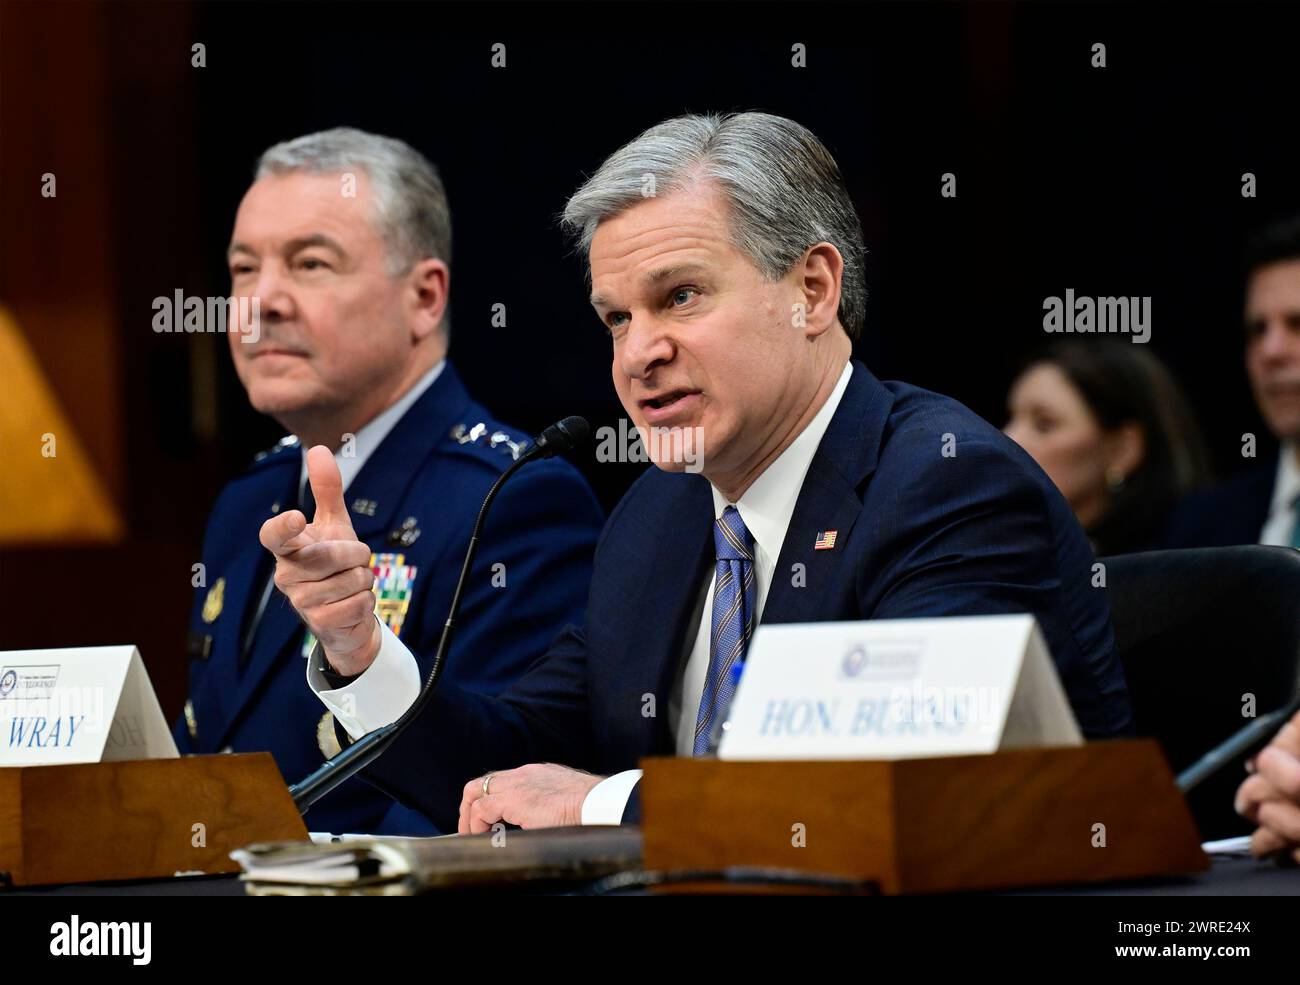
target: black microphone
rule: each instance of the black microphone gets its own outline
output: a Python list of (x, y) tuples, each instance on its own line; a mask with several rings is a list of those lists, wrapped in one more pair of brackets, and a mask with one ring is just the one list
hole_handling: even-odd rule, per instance
[(589, 437), (590, 429), (586, 420), (578, 416), (570, 416), (545, 429), (525, 451), (505, 469), (487, 493), (476, 519), (449, 611), (428, 678), (416, 701), (393, 723), (371, 731), (325, 762), (310, 775), (288, 789), (296, 806), (303, 814), (318, 800), (376, 760), (420, 712), (427, 703), (439, 679), (461, 605), (463, 593), (477, 551), (479, 538), (489, 508), (499, 490), (510, 477), (526, 464), (570, 451)]
[(1221, 769), (1224, 765), (1242, 755), (1261, 748), (1300, 710), (1300, 693), (1282, 708), (1262, 716), (1238, 731), (1208, 752), (1176, 777), (1176, 785), (1184, 795)]
[(534, 444), (524, 452), (522, 458), (549, 458), (559, 454), (563, 454), (586, 442), (590, 434), (590, 428), (587, 421), (579, 416), (570, 416), (556, 423), (542, 431), (535, 440)]

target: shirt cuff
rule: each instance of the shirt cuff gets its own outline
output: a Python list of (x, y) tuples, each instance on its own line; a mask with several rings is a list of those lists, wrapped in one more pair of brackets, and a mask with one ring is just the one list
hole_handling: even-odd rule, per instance
[(642, 770), (629, 770), (607, 777), (591, 789), (584, 800), (581, 811), (581, 821), (583, 825), (616, 825), (620, 824), (627, 803), (636, 784), (641, 780)]
[(320, 642), (307, 662), (307, 684), (354, 740), (399, 718), (414, 702), (420, 693), (421, 685), (419, 666), (413, 654), (376, 615), (381, 631), (381, 644), (375, 659), (365, 671), (345, 686), (331, 689), (320, 670)]

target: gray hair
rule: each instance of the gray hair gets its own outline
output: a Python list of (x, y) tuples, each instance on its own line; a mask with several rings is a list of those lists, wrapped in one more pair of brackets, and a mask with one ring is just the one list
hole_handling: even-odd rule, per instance
[[(825, 241), (837, 247), (844, 263), (838, 315), (850, 338), (858, 338), (866, 315), (865, 250), (861, 225), (836, 162), (828, 150), (811, 131), (789, 119), (756, 111), (737, 114), (687, 114), (659, 123), (613, 153), (567, 202), (560, 221), (587, 257), (597, 225), (653, 195), (661, 195), (700, 179), (717, 181), (730, 201), (732, 241), (770, 281), (787, 274), (810, 246)], [(653, 191), (646, 190), (652, 178)]]
[(354, 128), (340, 127), (303, 136), (271, 146), (257, 161), (255, 178), (297, 172), (316, 174), (344, 173), (359, 170), (367, 174), (374, 191), (376, 224), (387, 248), (387, 267), (393, 277), (408, 270), (421, 259), (435, 258), (451, 264), (451, 217), (446, 192), (438, 172), (428, 159), (401, 140), (368, 133)]

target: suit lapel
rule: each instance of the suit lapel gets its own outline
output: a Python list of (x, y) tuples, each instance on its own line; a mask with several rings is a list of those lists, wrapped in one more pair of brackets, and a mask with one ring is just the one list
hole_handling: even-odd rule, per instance
[[(208, 734), (207, 722), (216, 723), (216, 729), (211, 733), (213, 750), (224, 743), (227, 731), (247, 697), (245, 686), (250, 666), (244, 666), (243, 644), (245, 631), (261, 599), (265, 584), (273, 569), (270, 556), (260, 544), (256, 527), (251, 527), (234, 560), (222, 574), (226, 579), (226, 598), (243, 599), (243, 605), (221, 616), (231, 621), (216, 636), (210, 660), (214, 686), (202, 688), (198, 700), (211, 703), (211, 708), (197, 707), (196, 713), (200, 726), (201, 737)], [(279, 468), (285, 469), (283, 480), (273, 485), (266, 503), (257, 504), (265, 511), (257, 526), (273, 515), (273, 504), (285, 508), (296, 502), (300, 457), (296, 455)], [(281, 594), (273, 588), (268, 608)]]
[[(795, 506), (764, 606), (761, 623), (786, 623), (816, 620), (824, 595), (819, 586), (839, 583), (844, 566), (853, 562), (846, 544), (862, 509), (861, 487), (875, 468), (886, 421), (894, 400), (891, 393), (859, 362), (855, 361), (848, 385), (813, 458)], [(829, 531), (836, 531), (835, 547), (828, 550), (814, 550), (817, 535)], [(803, 564), (803, 584), (795, 586), (795, 564)]]
[[(816, 618), (816, 585), (830, 583), (849, 560), (845, 544), (863, 507), (859, 488), (874, 470), (885, 424), (894, 400), (891, 393), (857, 361), (849, 383), (805, 477), (765, 603), (762, 622), (780, 623)], [(680, 495), (655, 515), (664, 518), (655, 553), (647, 566), (644, 593), (634, 602), (645, 617), (635, 623), (657, 627), (655, 631), (634, 633), (629, 639), (627, 664), (638, 676), (629, 682), (637, 693), (655, 693), (663, 702), (670, 693), (688, 644), (696, 604), (709, 576), (713, 560), (713, 500), (709, 484), (700, 477), (682, 477)], [(672, 749), (669, 715), (656, 715), (655, 748), (660, 752)], [(817, 532), (837, 530), (836, 549), (825, 551), (812, 550)], [(805, 563), (809, 588), (796, 589), (788, 576), (793, 563)]]
[(655, 747), (663, 751), (672, 747), (667, 707), (676, 674), (685, 655), (696, 603), (714, 562), (712, 494), (708, 482), (697, 476), (681, 478), (682, 494), (670, 509), (659, 515), (669, 517), (657, 541), (658, 547), (647, 567), (643, 593), (634, 603), (643, 617), (632, 621), (641, 626), (654, 627), (649, 631), (634, 632), (629, 639), (627, 664), (638, 676), (630, 690), (637, 694), (654, 693), (664, 712), (655, 717)]
[[(862, 508), (856, 492), (838, 473), (815, 460), (806, 477), (786, 534), (768, 592), (760, 622), (766, 624), (815, 621), (817, 605), (825, 598), (820, 586), (837, 583), (844, 565), (852, 563), (846, 544)], [(827, 531), (835, 531), (835, 548), (827, 550), (814, 550), (814, 544), (818, 536)]]

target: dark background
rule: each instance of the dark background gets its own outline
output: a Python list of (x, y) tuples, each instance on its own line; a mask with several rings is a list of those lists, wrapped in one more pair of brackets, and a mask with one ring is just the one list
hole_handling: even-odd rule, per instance
[[(474, 394), (504, 420), (531, 431), (573, 412), (605, 425), (621, 417), (609, 377), (609, 342), (587, 304), (583, 270), (554, 221), (566, 198), (610, 151), (660, 119), (686, 111), (767, 110), (807, 124), (835, 153), (862, 217), (868, 248), (868, 321), (857, 353), (875, 373), (952, 394), (1000, 426), (1007, 387), (1022, 358), (1043, 343), (1042, 299), (1051, 294), (1152, 295), (1152, 343), (1186, 388), (1221, 474), (1239, 467), (1242, 432), (1263, 433), (1242, 370), (1238, 254), (1247, 231), (1297, 210), (1295, 45), (1300, 12), (1282, 5), (810, 4), (577, 5), (4, 3), (0, 35), (0, 189), (5, 207), (0, 302), (12, 307), (125, 515), (128, 536), (118, 544), (9, 546), (0, 557), (0, 596), (23, 617), (6, 619), (0, 648), (139, 642), (170, 718), (183, 700), (185, 618), (206, 514), (220, 487), (283, 432), (249, 409), (220, 338), (155, 334), (150, 327), (156, 295), (227, 293), (224, 256), (235, 209), (259, 152), (279, 140), (343, 123), (402, 138), (426, 153), (443, 172), (454, 216), (451, 356)], [(62, 336), (51, 310), (87, 288), (110, 319), (102, 364)], [(579, 463), (608, 509), (642, 467), (597, 464), (590, 450)], [(53, 224), (26, 202), (39, 172), (58, 169), (66, 214)], [(940, 197), (940, 175), (956, 173), (958, 198)], [(490, 326), (493, 303), (507, 304), (508, 328)], [(1256, 174), (1258, 198), (1241, 198), (1241, 175)], [(491, 45), (507, 45), (507, 68), (491, 68)], [(1090, 67), (1093, 43), (1106, 44), (1107, 68)], [(790, 67), (794, 43), (807, 45), (807, 68)], [(193, 43), (206, 45), (206, 68), (190, 66)]]

